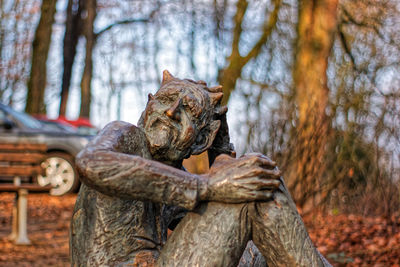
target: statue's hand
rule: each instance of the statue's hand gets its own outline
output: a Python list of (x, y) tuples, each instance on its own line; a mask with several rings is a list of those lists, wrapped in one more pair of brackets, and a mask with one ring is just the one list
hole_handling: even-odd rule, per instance
[(207, 178), (207, 186), (200, 195), (201, 200), (215, 201), (229, 203), (238, 203), (259, 200), (266, 200), (272, 197), (272, 192), (278, 188), (280, 184), (280, 177), (281, 173), (276, 166), (276, 163), (272, 161), (268, 158), (260, 154), (248, 154), (236, 159), (226, 155), (221, 155), (217, 157), (208, 174), (206, 174)]

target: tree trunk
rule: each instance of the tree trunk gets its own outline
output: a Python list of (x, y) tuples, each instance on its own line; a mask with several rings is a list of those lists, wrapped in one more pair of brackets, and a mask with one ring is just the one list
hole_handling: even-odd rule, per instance
[(87, 16), (84, 22), (84, 26), (83, 33), (85, 37), (86, 41), (86, 46), (85, 65), (82, 77), (81, 84), (81, 96), (80, 117), (90, 118), (91, 92), (91, 84), (93, 68), (92, 55), (96, 40), (96, 36), (94, 32), (94, 23), (96, 16), (96, 0), (87, 0), (84, 2), (84, 6)]
[(83, 4), (81, 0), (68, 0), (67, 12), (66, 27), (64, 38), (63, 57), (63, 72), (61, 94), (60, 106), (59, 111), (59, 116), (63, 116), (65, 117), (68, 100), (70, 85), (71, 78), (72, 74), (72, 69), (76, 53), (76, 48), (81, 32), (82, 21), (81, 18), (82, 9)]
[(33, 43), (31, 70), (28, 85), (27, 100), (25, 110), (27, 113), (34, 114), (46, 114), (46, 109), (44, 101), (44, 96), (47, 78), (46, 66), (48, 55), (51, 39), (52, 27), (54, 20), (54, 16), (56, 12), (56, 0), (44, 0), (41, 7), (41, 15), (39, 23), (37, 27)]
[(298, 110), (297, 124), (293, 135), (294, 155), (294, 162), (288, 173), (289, 186), (299, 206), (303, 207), (308, 197), (313, 195), (321, 187), (321, 180), (324, 169), (324, 156), (329, 124), (325, 111), (328, 104), (327, 69), (328, 59), (333, 43), (337, 20), (337, 0), (301, 0), (299, 4), (298, 37), (297, 42), (295, 63), (293, 73), (295, 95), (295, 99)]
[[(225, 106), (228, 102), (232, 91), (235, 89), (237, 81), (242, 76), (242, 70), (251, 59), (255, 58), (260, 54), (262, 46), (266, 43), (272, 31), (275, 27), (278, 19), (278, 13), (281, 6), (281, 0), (273, 0), (274, 6), (273, 10), (270, 13), (268, 7), (265, 12), (265, 19), (261, 35), (250, 51), (246, 55), (242, 56), (239, 51), (239, 48), (242, 31), (242, 25), (248, 6), (248, 1), (244, 0), (238, 0), (236, 7), (236, 13), (233, 20), (234, 26), (233, 32), (232, 49), (231, 55), (228, 58), (228, 63), (224, 69), (220, 70), (220, 74), (217, 81), (223, 86), (223, 98), (221, 104)], [(185, 160), (185, 164), (190, 170), (196, 173), (202, 173), (208, 169), (203, 167), (208, 165), (208, 159), (207, 152), (202, 152), (204, 153), (198, 156), (193, 156)]]

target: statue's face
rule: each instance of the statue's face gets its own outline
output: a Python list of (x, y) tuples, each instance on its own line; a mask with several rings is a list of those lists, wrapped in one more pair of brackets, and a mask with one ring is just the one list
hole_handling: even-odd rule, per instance
[(190, 155), (190, 148), (195, 141), (200, 130), (200, 126), (205, 124), (201, 121), (204, 117), (206, 95), (199, 90), (194, 90), (193, 85), (188, 82), (181, 81), (176, 83), (172, 82), (162, 87), (154, 96), (150, 96), (143, 118), (143, 124), (146, 135), (150, 145), (150, 151), (154, 158), (157, 159), (172, 161), (180, 160)]

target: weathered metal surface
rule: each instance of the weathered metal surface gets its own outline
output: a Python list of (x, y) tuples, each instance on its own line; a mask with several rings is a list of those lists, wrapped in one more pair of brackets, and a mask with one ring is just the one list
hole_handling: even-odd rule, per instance
[[(237, 266), (249, 240), (255, 243), (249, 245), (240, 263), (252, 266), (262, 266), (267, 261), (269, 266), (324, 266), (322, 259), (310, 240), (304, 226), (288, 193), (285, 189), (275, 163), (261, 154), (251, 154), (235, 159), (233, 147), (229, 142), (228, 127), (226, 123), (226, 108), (219, 106), (222, 96), (221, 87), (208, 88), (203, 81), (179, 80), (165, 71), (161, 88), (155, 95), (149, 95), (149, 101), (137, 126), (122, 122), (113, 122), (106, 126), (77, 157), (77, 166), (83, 182), (76, 204), (72, 220), (70, 237), (71, 259), (72, 266), (142, 266), (156, 264), (160, 266)], [(211, 171), (203, 175), (194, 175), (182, 170), (182, 159), (206, 151), (210, 152)], [(258, 248), (261, 256), (251, 262), (247, 255)], [(167, 241), (167, 228), (177, 226)]]

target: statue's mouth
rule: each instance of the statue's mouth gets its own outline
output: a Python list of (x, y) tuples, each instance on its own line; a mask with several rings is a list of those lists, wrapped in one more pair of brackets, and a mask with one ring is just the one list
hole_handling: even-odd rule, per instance
[(172, 122), (167, 119), (160, 116), (154, 116), (155, 118), (148, 122), (145, 127), (148, 138), (151, 146), (159, 152), (165, 150), (169, 149), (170, 146), (175, 142), (178, 135), (176, 130), (176, 126)]
[(163, 148), (167, 148), (170, 144), (170, 131), (165, 127), (160, 128), (162, 129), (157, 130), (157, 132), (154, 132), (151, 142), (153, 146), (159, 149)]

